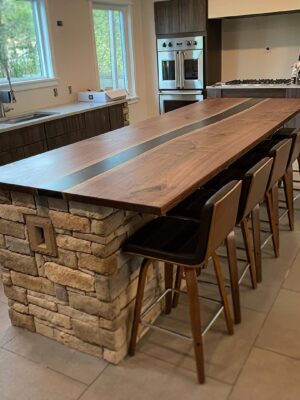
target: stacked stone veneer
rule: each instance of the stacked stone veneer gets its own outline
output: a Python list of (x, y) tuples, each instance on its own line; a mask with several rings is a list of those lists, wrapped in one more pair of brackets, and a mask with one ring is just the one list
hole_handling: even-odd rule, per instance
[[(5, 191), (0, 189), (0, 261), (4, 291), (8, 298), (9, 312), (12, 324), (46, 336), (73, 348), (102, 358), (116, 364), (125, 357), (130, 335), (133, 309), (137, 285), (137, 281), (141, 259), (122, 255), (119, 249), (124, 240), (151, 217), (124, 211), (50, 197), (37, 197), (27, 193)], [(57, 251), (57, 258), (31, 251), (25, 215), (36, 215), (50, 219), (54, 228)], [(147, 288), (145, 294), (145, 304), (160, 292), (162, 279), (161, 266), (155, 265), (149, 271)], [(150, 321), (157, 317), (160, 311), (157, 307), (149, 316)]]

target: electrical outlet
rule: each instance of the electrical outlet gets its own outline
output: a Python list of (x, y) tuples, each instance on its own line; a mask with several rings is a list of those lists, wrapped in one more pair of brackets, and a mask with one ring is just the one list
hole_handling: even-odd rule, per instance
[(54, 97), (58, 97), (58, 90), (59, 89), (55, 88), (53, 89)]
[(69, 84), (68, 89), (69, 95), (71, 95), (73, 91), (72, 88), (71, 84), (70, 86)]

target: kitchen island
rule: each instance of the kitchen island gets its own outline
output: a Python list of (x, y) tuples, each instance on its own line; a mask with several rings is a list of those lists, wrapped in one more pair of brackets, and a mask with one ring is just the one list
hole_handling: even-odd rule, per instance
[[(138, 228), (157, 215), (163, 215), (182, 200), (300, 112), (300, 99), (241, 99), (206, 100), (152, 119), (33, 157), (0, 168), (0, 262), (5, 293), (8, 299), (10, 317), (13, 324), (54, 339), (69, 346), (105, 359), (112, 363), (119, 363), (126, 355), (140, 262), (140, 258), (124, 256), (120, 250), (122, 242)], [(145, 300), (145, 304), (160, 292), (163, 279), (161, 266), (155, 264), (149, 273)], [(153, 321), (160, 312), (159, 305), (148, 317)]]

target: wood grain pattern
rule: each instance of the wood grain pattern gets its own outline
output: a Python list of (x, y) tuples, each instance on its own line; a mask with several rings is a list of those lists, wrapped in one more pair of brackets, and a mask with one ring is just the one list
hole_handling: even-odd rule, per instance
[[(223, 169), (276, 130), (300, 111), (300, 99), (268, 99), (242, 112), (167, 142), (132, 159), (108, 171), (61, 192), (63, 196), (114, 207), (158, 214), (163, 214)], [(45, 190), (55, 181), (110, 157), (124, 150), (164, 135), (180, 127), (187, 126), (249, 101), (249, 99), (210, 99), (161, 116), (90, 139), (0, 168), (0, 185)]]

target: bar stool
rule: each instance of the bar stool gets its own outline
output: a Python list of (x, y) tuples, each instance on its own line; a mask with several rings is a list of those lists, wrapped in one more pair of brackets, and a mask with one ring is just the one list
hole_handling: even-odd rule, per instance
[[(251, 151), (233, 164), (233, 167), (246, 170), (265, 156), (272, 157), (274, 161), (273, 163), (269, 181), (265, 195), (265, 199), (267, 208), (268, 216), (272, 237), (274, 252), (276, 257), (279, 257), (279, 213), (278, 190), (278, 182), (282, 179), (286, 172), (286, 168), (290, 155), (292, 143), (292, 139), (286, 139), (282, 141), (274, 143), (274, 141), (267, 139), (261, 143)], [(255, 252), (257, 259), (261, 259), (261, 242), (257, 240), (254, 244)]]
[(299, 170), (300, 173), (300, 130), (296, 130), (292, 128), (282, 128), (273, 135), (272, 139), (278, 142), (287, 139), (291, 139), (292, 143), (289, 160), (287, 166), (285, 175), (283, 177), (283, 183), (286, 203), (288, 211), (289, 225), (291, 230), (294, 231), (294, 208), (293, 185), (293, 164), (298, 160)]
[[(257, 274), (260, 281), (261, 279), (261, 266), (257, 267), (255, 261), (254, 247), (251, 238), (248, 219), (252, 213), (253, 234), (254, 242), (256, 239), (256, 235), (260, 235), (259, 222), (259, 204), (264, 198), (269, 180), (273, 162), (273, 158), (264, 158), (246, 172), (235, 169), (227, 169), (223, 171), (202, 188), (197, 190), (195, 193), (170, 211), (168, 215), (178, 218), (191, 218), (195, 220), (200, 218), (198, 205), (206, 195), (206, 194), (223, 186), (234, 179), (238, 179), (243, 181), (238, 213), (236, 221), (236, 225), (240, 225), (242, 230), (250, 272), (252, 285), (254, 289), (257, 287)], [(235, 323), (241, 323), (241, 316), (239, 290), (239, 285), (241, 281), (238, 276), (234, 231), (225, 240), (229, 262), (229, 271)], [(175, 289), (181, 288), (182, 273), (178, 268)], [(177, 307), (179, 294), (175, 291), (173, 303), (173, 307)], [(242, 279), (246, 271), (242, 275)]]
[[(229, 334), (234, 332), (223, 275), (219, 259), (215, 251), (233, 229), (237, 215), (242, 183), (234, 180), (209, 198), (201, 209), (201, 219), (196, 221), (179, 219), (168, 217), (160, 217), (148, 223), (125, 242), (123, 249), (125, 253), (144, 257), (139, 276), (131, 339), (128, 353), (133, 356), (135, 352), (139, 324), (145, 324), (142, 319), (153, 306), (149, 306), (142, 315), (143, 297), (148, 267), (155, 260), (165, 262), (165, 281), (166, 289), (159, 299), (162, 300), (166, 295), (166, 311), (170, 313), (173, 289), (173, 263), (183, 267), (187, 284), (187, 294), (189, 301), (189, 312), (191, 321), (192, 339), (194, 346), (197, 374), (199, 383), (204, 383), (205, 377), (199, 299), (197, 281), (197, 272), (203, 265), (209, 257), (213, 257), (215, 273), (217, 278), (222, 305), (221, 309), (224, 313)], [(174, 334), (174, 332), (162, 328), (158, 329)]]

